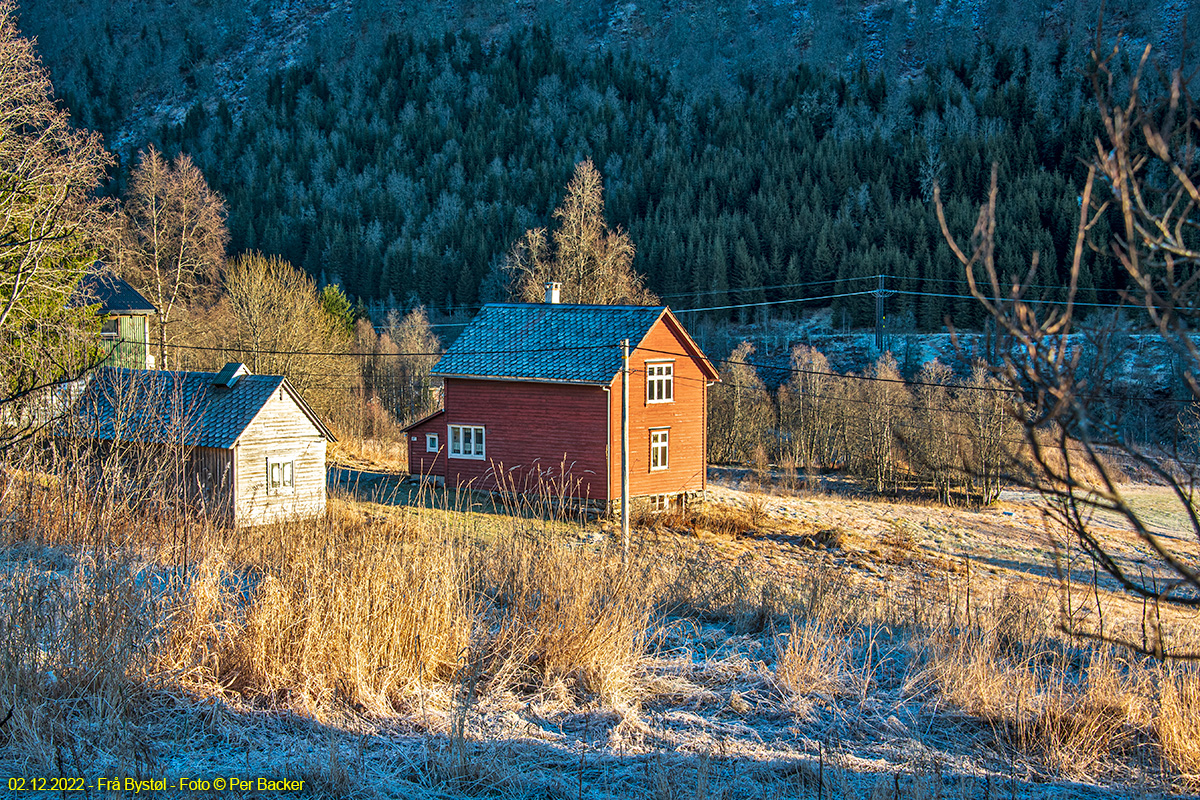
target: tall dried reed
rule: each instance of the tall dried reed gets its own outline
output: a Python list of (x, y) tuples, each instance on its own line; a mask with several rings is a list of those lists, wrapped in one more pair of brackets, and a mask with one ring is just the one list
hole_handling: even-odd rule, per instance
[(462, 537), (418, 536), (396, 521), (371, 522), (335, 503), (324, 520), (292, 522), (240, 534), (238, 562), (214, 549), (180, 589), (177, 615), (166, 657), (170, 669), (206, 665), (194, 678), (202, 686), (292, 699), (305, 707), (315, 707), (334, 699), (382, 714), (401, 706), (408, 691), (422, 683), (448, 680), (469, 642), (477, 611), (468, 590)]
[(1200, 671), (1193, 665), (1174, 665), (1158, 670), (1158, 702), (1154, 712), (1153, 726), (1165, 759), (1177, 770), (1184, 781), (1193, 790), (1200, 788)]
[(644, 560), (633, 559), (631, 564), (622, 563), (620, 549), (606, 546), (595, 548), (565, 546), (544, 536), (510, 536), (494, 543), (483, 553), (477, 578), (481, 591), (491, 599), (487, 614), (491, 634), (479, 643), (498, 675), (510, 675), (514, 681), (543, 687), (562, 679), (609, 705), (621, 703), (636, 692), (634, 675), (643, 655), (655, 597), (653, 567)]
[(999, 742), (1013, 754), (1041, 767), (1053, 775), (1076, 778), (1094, 777), (1119, 753), (1143, 738), (1149, 698), (1144, 680), (1156, 667), (1128, 658), (1112, 647), (1075, 642), (1053, 635), (1036, 617), (1043, 612), (1038, 606), (1016, 605), (1030, 601), (1028, 596), (1005, 593), (989, 599), (977, 598), (973, 615), (951, 615), (922, 633), (923, 667), (910, 677), (906, 691), (916, 693), (932, 688), (947, 703), (990, 724)]

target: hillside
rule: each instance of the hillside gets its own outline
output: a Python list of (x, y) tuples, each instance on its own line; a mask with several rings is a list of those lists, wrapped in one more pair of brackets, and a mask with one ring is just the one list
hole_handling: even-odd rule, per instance
[[(995, 5), (982, 2), (854, 2), (836, 6), (814, 2), (680, 2), (460, 4), (455, 2), (408, 3), (391, 0), (259, 0), (250, 4), (216, 0), (194, 6), (156, 1), (130, 6), (87, 0), (65, 6), (44, 0), (22, 0), (19, 5), (24, 30), (37, 37), (60, 92), (86, 125), (106, 132), (117, 150), (139, 145), (156, 124), (178, 120), (196, 103), (212, 108), (222, 98), (238, 111), (249, 98), (249, 88), (268, 73), (290, 66), (312, 51), (342, 60), (362, 47), (377, 47), (389, 32), (421, 38), (456, 32), (476, 34), (486, 43), (498, 43), (528, 26), (547, 24), (570, 54), (631, 51), (692, 89), (730, 88), (741, 73), (776, 75), (798, 64), (849, 70), (862, 63), (891, 77), (916, 72), (950, 52), (964, 55), (981, 42), (1054, 49), (1061, 40), (1071, 48), (1085, 50), (1099, 11), (1099, 2), (1027, 2)], [(1154, 6), (1135, 2), (1106, 3), (1110, 31), (1122, 30), (1132, 47), (1148, 42), (1170, 57), (1176, 55), (1182, 29), (1195, 9), (1179, 0)]]
[[(1041, 250), (1044, 285), (1057, 286), (1071, 236), (1080, 162), (1096, 132), (1082, 73), (1095, 9), (1088, 5), (865, 4), (827, 13), (825, 5), (665, 3), (466, 8), (299, 2), (215, 3), (196, 8), (150, 3), (134, 12), (104, 4), (23, 4), (22, 23), (36, 37), (59, 92), (80, 123), (103, 131), (128, 166), (146, 141), (190, 153), (230, 204), (233, 251), (257, 249), (282, 255), (320, 279), (341, 282), (350, 294), (382, 307), (424, 303), (447, 312), (467, 311), (504, 291), (498, 267), (509, 244), (527, 228), (545, 223), (575, 162), (590, 156), (605, 175), (610, 221), (630, 231), (651, 287), (678, 308), (851, 294), (861, 278), (882, 272), (899, 276), (909, 294), (895, 305), (919, 330), (939, 329), (948, 313), (961, 326), (978, 322), (975, 305), (938, 298), (938, 286), (955, 272), (928, 206), (932, 184), (941, 181), (955, 229), (969, 229), (989, 162), (1000, 162), (1008, 206), (999, 229), (1008, 267)], [(1191, 6), (1127, 4), (1108, 7), (1108, 28), (1121, 29), (1127, 54), (1149, 41), (1167, 58)], [(1085, 265), (1086, 296), (1111, 299), (1119, 287), (1104, 248)], [(868, 302), (833, 300), (858, 325), (871, 315)]]

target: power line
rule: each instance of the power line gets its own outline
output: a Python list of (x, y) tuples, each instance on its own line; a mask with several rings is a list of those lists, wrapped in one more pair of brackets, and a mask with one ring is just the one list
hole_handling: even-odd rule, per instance
[[(232, 354), (251, 353), (262, 355), (290, 355), (352, 357), (381, 357), (385, 356), (422, 357), (440, 357), (447, 352), (411, 352), (379, 353), (289, 350), (250, 350), (246, 348), (174, 344), (168, 344), (167, 348), (219, 352)], [(579, 346), (466, 351), (456, 351), (454, 355), (515, 355), (542, 352), (565, 352), (617, 348), (618, 345), (603, 344)]]
[[(973, 295), (961, 295), (942, 293), (895, 290), (894, 294), (923, 297), (933, 297), (954, 299), (977, 300)], [(1091, 307), (1115, 309), (1128, 309), (1138, 307), (1131, 304), (1110, 304), (1073, 301), (1071, 305), (1081, 307)], [(1021, 299), (1016, 301), (1024, 304), (1041, 305), (1049, 305), (1066, 306), (1066, 301)]]
[[(893, 280), (908, 282), (949, 284), (953, 285), (970, 286), (969, 281), (945, 278), (941, 278), (908, 276), (900, 276), (888, 274), (883, 274), (882, 277)], [(1060, 285), (1022, 284), (1022, 289), (1065, 290), (1067, 287)]]
[[(783, 300), (736, 304), (713, 307), (680, 309), (671, 309), (674, 314), (752, 308), (806, 302), (811, 302), (849, 297), (861, 296), (874, 294), (876, 290), (865, 290), (863, 291), (831, 294), (822, 296)], [(757, 290), (756, 289), (731, 289), (728, 293), (744, 293)]]
[[(992, 387), (955, 383), (938, 383), (900, 377), (890, 378), (862, 374), (806, 369), (753, 361), (713, 358), (710, 363), (747, 366), (760, 370), (870, 382), (894, 383), (909, 387), (927, 387), (951, 390), (995, 392), (1005, 394), (1016, 394), (1021, 390), (1003, 387)], [(258, 350), (258, 355), (349, 357), (361, 358), (380, 357), (441, 357), (444, 353), (434, 352), (359, 353), (353, 352)], [(616, 349), (618, 345), (601, 344), (584, 346), (464, 351), (458, 351), (455, 355), (517, 355), (529, 353), (573, 352), (608, 349)], [(1087, 395), (1082, 398), (1091, 401), (1116, 400), (1131, 402), (1169, 402), (1179, 404), (1191, 404), (1193, 399), (1167, 398), (1140, 396)], [(241, 354), (249, 351), (239, 348), (173, 344), (168, 347), (187, 350)], [(648, 353), (677, 356), (686, 354), (644, 347), (633, 348)]]
[(865, 280), (874, 280), (877, 276), (853, 276), (849, 277), (828, 279), (798, 283), (753, 287), (745, 287), (689, 292), (681, 292), (659, 295), (663, 298), (674, 297), (693, 297), (761, 290), (771, 290), (789, 288), (800, 288), (819, 285), (834, 284), (842, 282)]
[[(795, 374), (873, 382), (883, 382), (911, 386), (973, 391), (993, 392), (1005, 394), (1023, 394), (1022, 390), (1003, 387), (992, 387), (967, 384), (929, 382), (901, 377), (889, 378), (852, 373), (840, 373), (833, 371), (807, 370), (794, 367), (731, 359), (708, 359), (712, 363), (750, 366), (759, 369)], [(1149, 402), (1169, 402), (1183, 404), (1195, 403), (1194, 399), (1164, 398), (1137, 395), (1121, 396), (1091, 394), (1080, 396), (1087, 401), (1114, 400)], [(681, 355), (674, 352), (641, 347), (633, 348), (654, 354), (672, 355)]]

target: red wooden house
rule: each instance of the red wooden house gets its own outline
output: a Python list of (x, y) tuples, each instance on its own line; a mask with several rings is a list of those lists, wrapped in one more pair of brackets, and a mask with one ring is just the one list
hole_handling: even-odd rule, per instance
[(541, 304), (487, 304), (435, 366), (434, 375), (444, 378), (444, 409), (408, 426), (409, 463), (412, 474), (442, 479), (450, 486), (468, 486), (485, 490), (550, 491), (609, 507), (620, 497), (621, 469), (622, 339), (630, 341), (629, 432), (630, 495), (659, 508), (705, 490), (707, 389), (718, 373), (667, 307), (577, 305), (549, 302)]

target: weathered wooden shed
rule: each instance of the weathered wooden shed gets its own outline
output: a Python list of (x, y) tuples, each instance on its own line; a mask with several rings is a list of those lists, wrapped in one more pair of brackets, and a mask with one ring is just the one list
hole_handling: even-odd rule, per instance
[(444, 409), (408, 426), (409, 463), (412, 474), (430, 476), (454, 486), (564, 494), (610, 508), (619, 500), (621, 480), (622, 339), (629, 339), (629, 453), (630, 497), (659, 509), (704, 490), (706, 483), (706, 422), (708, 385), (719, 379), (716, 371), (668, 307), (559, 304), (552, 301), (539, 304), (487, 304), (439, 361), (432, 373), (444, 379)]
[[(213, 517), (234, 525), (258, 525), (294, 517), (309, 517), (321, 514), (326, 506), (326, 447), (335, 438), (290, 383), (283, 376), (253, 375), (243, 364), (231, 363), (219, 372), (151, 371), (106, 367), (94, 371), (59, 436), (104, 449), (131, 445), (153, 453), (178, 453), (183, 465), (170, 477), (178, 496)], [(121, 479), (136, 482), (136, 474)]]

